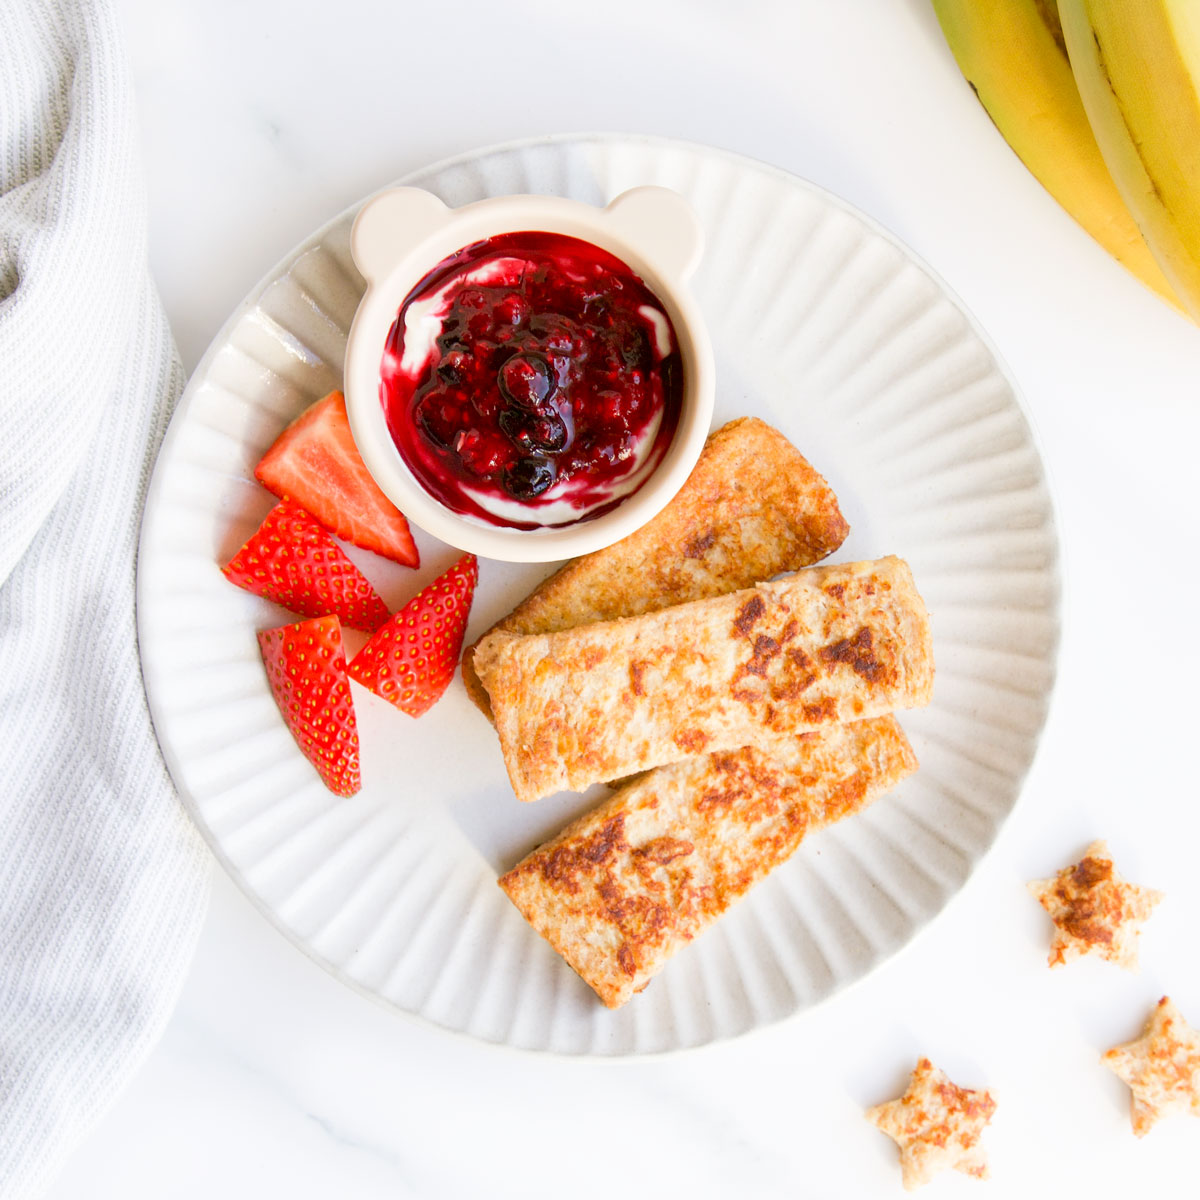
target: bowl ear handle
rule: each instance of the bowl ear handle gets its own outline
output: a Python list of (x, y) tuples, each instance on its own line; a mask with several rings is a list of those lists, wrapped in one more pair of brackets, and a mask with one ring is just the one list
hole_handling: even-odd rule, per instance
[(367, 201), (359, 211), (351, 231), (351, 252), (356, 266), (369, 283), (376, 283), (409, 249), (447, 222), (452, 211), (437, 197), (424, 189), (401, 187), (381, 192)]
[(688, 278), (699, 263), (704, 241), (703, 229), (692, 207), (682, 195), (669, 189), (657, 186), (642, 186), (623, 192), (611, 201), (605, 211), (608, 221), (623, 238), (637, 246), (645, 246), (657, 265), (680, 280)]

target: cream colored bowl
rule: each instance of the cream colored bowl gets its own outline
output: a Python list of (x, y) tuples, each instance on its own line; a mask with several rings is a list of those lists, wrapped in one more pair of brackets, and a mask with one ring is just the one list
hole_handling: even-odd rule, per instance
[[(714, 398), (713, 354), (704, 320), (686, 284), (701, 256), (703, 231), (684, 198), (662, 187), (641, 187), (624, 192), (603, 209), (557, 197), (521, 195), (488, 199), (451, 210), (431, 193), (415, 188), (394, 188), (369, 199), (356, 218), (351, 235), (352, 255), (368, 286), (355, 315), (347, 340), (344, 387), (352, 432), (364, 462), (384, 493), (420, 528), (455, 547), (498, 560), (521, 562), (553, 561), (597, 550), (629, 535), (656, 515), (679, 490), (697, 460), (710, 427)], [(405, 464), (389, 433), (380, 393), (380, 369), (387, 335), (406, 296), (430, 269), (457, 250), (497, 234), (534, 230), (562, 234), (591, 242), (624, 261), (656, 295), (674, 326), (683, 365), (683, 395), (678, 425), (663, 459), (643, 485), (604, 514), (574, 524), (530, 530), (498, 526), (453, 511), (429, 494)]]

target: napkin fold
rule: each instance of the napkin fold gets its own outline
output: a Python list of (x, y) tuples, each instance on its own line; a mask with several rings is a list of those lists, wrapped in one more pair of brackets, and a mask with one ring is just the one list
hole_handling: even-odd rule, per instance
[(0, 0), (0, 1198), (37, 1196), (143, 1060), (170, 1015), (195, 945), (208, 899), (209, 857), (173, 791), (152, 730), (140, 673), (135, 622), (135, 565), (141, 509), (154, 456), (183, 381), (171, 335), (149, 275), (146, 252), (146, 208), (130, 75), (112, 5), (106, 0)]

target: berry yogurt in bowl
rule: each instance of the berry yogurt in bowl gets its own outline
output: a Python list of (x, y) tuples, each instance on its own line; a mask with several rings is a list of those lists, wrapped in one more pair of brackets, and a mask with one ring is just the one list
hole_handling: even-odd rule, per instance
[(617, 256), (581, 239), (540, 230), (496, 235), (455, 252), (436, 266), (407, 296), (388, 335), (381, 366), (381, 397), (392, 437), (409, 470), (437, 500), (454, 510), (494, 525), (526, 529), (563, 525), (600, 516), (642, 485), (662, 459), (674, 436), (681, 407), (682, 365), (673, 324), (648, 286)]
[(661, 188), (634, 188), (602, 209), (552, 197), (504, 197), (450, 210), (429, 193), (401, 187), (382, 194), (363, 208), (352, 232), (353, 257), (369, 283), (348, 338), (345, 388), (352, 429), (365, 463), (387, 495), (420, 527), (463, 550), (511, 561), (550, 561), (598, 549), (636, 530), (671, 500), (696, 461), (712, 420), (713, 360), (703, 321), (684, 284), (700, 255), (700, 227), (682, 197)]

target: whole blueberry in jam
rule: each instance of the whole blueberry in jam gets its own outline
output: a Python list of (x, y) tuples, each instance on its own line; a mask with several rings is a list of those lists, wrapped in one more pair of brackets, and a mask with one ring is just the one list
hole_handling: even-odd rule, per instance
[(557, 388), (557, 373), (540, 354), (525, 354), (517, 352), (503, 360), (498, 372), (497, 380), (500, 391), (514, 404), (520, 407), (536, 410), (548, 402)]
[(546, 491), (554, 483), (556, 474), (553, 461), (542, 456), (531, 455), (518, 459), (515, 465), (506, 472), (505, 485), (510, 494), (520, 499), (532, 499)]
[(405, 463), (429, 493), (451, 509), (494, 524), (523, 528), (565, 524), (598, 516), (641, 485), (666, 452), (678, 423), (682, 391), (681, 357), (671, 322), (649, 287), (614, 255), (588, 242), (544, 231), (500, 235), (468, 246), (439, 263), (406, 297), (388, 334), (381, 369), (381, 397), (391, 434)]

